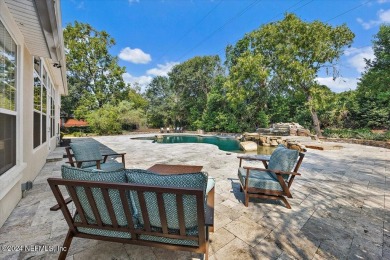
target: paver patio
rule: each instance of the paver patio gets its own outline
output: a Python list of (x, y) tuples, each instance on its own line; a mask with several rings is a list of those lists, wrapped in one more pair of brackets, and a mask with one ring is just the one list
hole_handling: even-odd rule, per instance
[[(126, 152), (126, 167), (131, 168), (140, 168), (145, 169), (157, 163), (204, 165), (203, 169), (216, 179), (215, 232), (211, 234), (210, 259), (390, 259), (390, 150), (381, 148), (342, 143), (343, 149), (323, 151), (309, 149), (300, 169), (302, 176), (296, 178), (292, 187), (293, 199), (289, 199), (292, 209), (286, 209), (282, 203), (251, 199), (247, 209), (243, 204), (243, 195), (240, 191), (237, 176), (238, 160), (235, 153), (229, 154), (210, 144), (160, 144), (145, 140), (131, 140), (134, 136), (112, 136), (93, 138), (104, 146), (117, 152)], [(38, 176), (34, 181), (34, 186), (19, 203), (0, 230), (0, 259), (56, 259), (59, 253), (42, 250), (6, 251), (9, 246), (32, 246), (61, 247), (67, 231), (67, 225), (60, 211), (52, 212), (48, 209), (56, 203), (46, 179), (61, 176), (60, 167), (64, 162), (65, 160), (46, 163)], [(154, 248), (74, 238), (67, 259), (199, 259), (202, 255), (186, 252), (177, 252)], [(52, 156), (63, 154), (63, 148), (57, 148)]]

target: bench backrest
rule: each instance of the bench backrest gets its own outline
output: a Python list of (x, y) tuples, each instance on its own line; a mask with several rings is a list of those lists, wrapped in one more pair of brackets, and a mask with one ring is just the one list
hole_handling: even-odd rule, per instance
[[(160, 237), (179, 241), (183, 245), (196, 245), (201, 246), (205, 244), (206, 225), (205, 220), (205, 208), (204, 191), (201, 189), (177, 188), (124, 183), (116, 183), (70, 180), (55, 178), (49, 178), (48, 182), (72, 232), (78, 233), (82, 230), (91, 229), (105, 231), (115, 231), (123, 234), (127, 234), (131, 240), (139, 240)], [(179, 224), (179, 229), (170, 229), (168, 223), (173, 220), (167, 219), (167, 215), (172, 218), (173, 214), (166, 214), (171, 210), (164, 201), (165, 196), (176, 196), (177, 217), (173, 221)], [(186, 224), (184, 209), (190, 206), (195, 208), (197, 223), (196, 232), (190, 232)], [(73, 201), (76, 208), (76, 215), (72, 216), (64, 198), (67, 189)], [(134, 204), (133, 198), (136, 198), (138, 204), (142, 210), (137, 214), (142, 214), (143, 223), (140, 225), (135, 217), (133, 206)], [(152, 193), (155, 194), (158, 210), (148, 211), (148, 209), (153, 206), (147, 204), (151, 201), (146, 198)], [(151, 223), (157, 219), (160, 223), (159, 227), (155, 227)], [(89, 204), (90, 212), (85, 211), (85, 203)], [(190, 201), (192, 201), (193, 205), (182, 205)], [(80, 196), (80, 190), (83, 190), (84, 196)], [(130, 197), (130, 193), (135, 193), (138, 195)], [(102, 205), (106, 210), (102, 213)], [(192, 196), (192, 200), (187, 199)], [(154, 215), (149, 215), (152, 211)], [(93, 218), (89, 215), (93, 213)], [(101, 216), (107, 214), (109, 216)]]

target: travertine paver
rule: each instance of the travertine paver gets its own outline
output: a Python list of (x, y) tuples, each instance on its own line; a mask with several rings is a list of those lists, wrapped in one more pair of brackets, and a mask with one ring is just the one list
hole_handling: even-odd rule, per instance
[[(145, 140), (131, 140), (132, 136), (95, 137), (93, 140), (101, 143), (103, 149), (126, 153), (126, 164), (128, 168), (147, 168), (157, 163), (186, 164), (203, 165), (205, 170), (216, 179), (215, 232), (210, 235), (210, 259), (238, 259), (390, 259), (390, 150), (380, 148), (349, 144), (342, 144), (343, 149), (323, 151), (309, 149), (300, 170), (303, 176), (296, 178), (292, 187), (293, 199), (289, 199), (292, 209), (287, 209), (279, 202), (250, 199), (249, 208), (243, 205), (244, 195), (240, 192), (237, 176), (238, 160), (235, 153), (228, 154), (209, 144), (160, 144)], [(61, 246), (67, 231), (67, 225), (60, 211), (50, 213), (49, 208), (56, 203), (46, 181), (48, 177), (61, 177), (60, 168), (64, 161), (53, 161), (47, 163), (34, 181), (33, 189), (28, 191), (0, 230), (0, 259), (56, 259), (59, 252), (24, 250), (4, 251), (11, 246)], [(68, 255), (68, 259), (201, 259), (201, 255), (188, 252), (176, 252), (162, 249), (74, 238)], [(57, 148), (49, 159), (54, 159), (63, 153), (62, 148)], [(84, 138), (73, 141), (85, 141)]]

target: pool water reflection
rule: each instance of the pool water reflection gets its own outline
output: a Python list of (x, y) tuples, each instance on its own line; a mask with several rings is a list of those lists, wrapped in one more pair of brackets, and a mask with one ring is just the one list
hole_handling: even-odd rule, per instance
[[(188, 135), (162, 135), (162, 138), (150, 137), (144, 137), (134, 138), (132, 139), (145, 140), (152, 140), (155, 142), (164, 144), (165, 143), (206, 143), (215, 145), (221, 150), (229, 152), (244, 153), (244, 151), (240, 150), (239, 141), (234, 138), (230, 137), (210, 136)], [(259, 146), (258, 149), (257, 154), (271, 154), (274, 149), (273, 147), (267, 147)], [(253, 152), (247, 152), (255, 154), (257, 153), (254, 150)]]

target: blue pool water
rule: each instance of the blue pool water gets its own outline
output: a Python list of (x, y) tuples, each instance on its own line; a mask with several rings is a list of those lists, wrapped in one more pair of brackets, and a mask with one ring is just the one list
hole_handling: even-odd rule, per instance
[[(158, 143), (206, 143), (216, 145), (221, 150), (229, 152), (244, 153), (240, 150), (239, 141), (233, 138), (228, 137), (210, 136), (186, 135), (163, 135), (163, 138), (149, 137), (145, 137), (133, 138), (140, 140), (152, 140)], [(258, 153), (265, 154), (270, 154), (274, 148), (267, 147), (263, 147), (266, 149), (262, 149), (262, 146), (259, 146)], [(255, 151), (251, 153), (256, 153)]]

